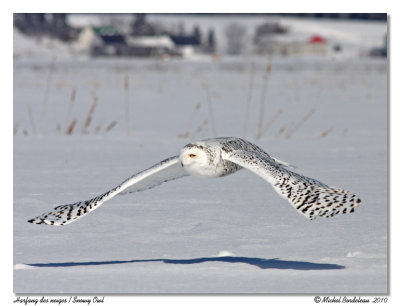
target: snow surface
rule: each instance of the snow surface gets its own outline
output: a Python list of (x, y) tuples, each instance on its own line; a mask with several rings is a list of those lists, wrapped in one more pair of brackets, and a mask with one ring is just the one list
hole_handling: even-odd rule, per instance
[[(388, 272), (387, 63), (384, 59), (307, 57), (279, 58), (248, 57), (193, 60), (78, 59), (57, 57), (51, 68), (52, 57), (16, 58), (14, 64), (14, 293), (230, 293), (383, 294), (388, 292)], [(25, 221), (58, 205), (88, 198), (108, 190), (134, 173), (178, 152), (181, 147), (192, 140), (216, 136), (244, 136), (247, 104), (250, 110), (246, 138), (280, 159), (295, 165), (298, 172), (353, 192), (363, 200), (362, 205), (354, 214), (310, 221), (302, 217), (264, 181), (246, 171), (215, 180), (203, 180), (190, 177), (167, 183), (149, 191), (114, 198), (86, 217), (66, 227), (36, 226)], [(265, 94), (264, 134), (259, 140), (256, 136), (263, 90)], [(89, 110), (97, 98), (88, 128), (84, 128)], [(71, 136), (64, 133), (75, 118), (77, 122)], [(118, 124), (110, 130), (105, 129), (114, 120)], [(125, 113), (129, 113), (129, 136)], [(272, 71), (264, 75), (269, 63)]]

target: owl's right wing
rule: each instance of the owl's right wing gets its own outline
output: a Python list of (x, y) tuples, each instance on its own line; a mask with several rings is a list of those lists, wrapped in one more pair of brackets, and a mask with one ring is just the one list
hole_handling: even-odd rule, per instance
[(62, 205), (55, 207), (53, 211), (41, 215), (32, 219), (28, 220), (29, 223), (40, 224), (57, 225), (57, 226), (69, 224), (86, 215), (98, 207), (106, 201), (118, 194), (137, 192), (142, 190), (149, 189), (168, 181), (180, 178), (184, 176), (189, 175), (184, 170), (179, 160), (179, 156), (175, 156), (164, 160), (157, 164), (132, 176), (116, 187), (96, 197), (86, 201), (82, 201), (72, 204)]

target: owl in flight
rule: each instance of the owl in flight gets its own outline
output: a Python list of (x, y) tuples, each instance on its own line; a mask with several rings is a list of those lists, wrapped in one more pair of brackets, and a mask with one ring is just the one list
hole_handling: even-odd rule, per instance
[(244, 168), (258, 175), (272, 185), (276, 192), (289, 201), (298, 212), (311, 220), (317, 217), (332, 217), (341, 213), (351, 213), (362, 202), (357, 196), (345, 190), (329, 186), (317, 180), (299, 174), (288, 169), (290, 165), (271, 156), (257, 146), (243, 139), (232, 137), (224, 137), (203, 140), (185, 145), (179, 155), (168, 158), (143, 171), (132, 176), (114, 188), (92, 199), (71, 204), (56, 206), (54, 210), (29, 220), (30, 223), (62, 226), (71, 223), (86, 215), (116, 195), (136, 192), (155, 187), (162, 183), (189, 175), (207, 178), (216, 178), (226, 176)]

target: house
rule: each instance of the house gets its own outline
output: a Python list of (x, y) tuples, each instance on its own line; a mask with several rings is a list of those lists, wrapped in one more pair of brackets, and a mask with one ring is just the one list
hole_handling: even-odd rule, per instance
[(143, 49), (148, 50), (149, 55), (157, 56), (172, 55), (179, 55), (176, 51), (176, 47), (174, 43), (169, 36), (165, 35), (160, 35), (158, 36), (126, 36), (126, 42), (131, 48), (138, 49), (142, 48)]
[(167, 35), (153, 36), (127, 36), (120, 34), (113, 26), (105, 26), (101, 27), (93, 27), (93, 30), (98, 39), (94, 39), (91, 48), (91, 56), (143, 56), (147, 57), (152, 56), (174, 56), (179, 55), (173, 42)]
[(311, 54), (320, 54), (322, 55), (326, 53), (326, 44), (327, 42), (325, 38), (319, 35), (313, 35), (308, 39), (307, 44), (304, 45), (304, 53)]
[(259, 54), (277, 55), (286, 56), (297, 55), (316, 54), (322, 55), (326, 53), (326, 40), (323, 36), (314, 35), (306, 39), (298, 39), (288, 36), (265, 35), (267, 36), (258, 37), (255, 43), (255, 52)]
[(91, 49), (91, 56), (107, 56), (124, 55), (127, 51), (127, 47), (125, 39), (123, 35), (119, 34), (116, 28), (112, 26), (99, 26), (97, 27), (92, 27), (92, 31), (93, 31), (95, 35), (95, 39), (93, 39)]
[(369, 55), (375, 57), (387, 57), (387, 34), (385, 34), (383, 41), (383, 46), (379, 47), (372, 48), (369, 52)]
[(169, 36), (176, 47), (176, 50), (183, 56), (188, 56), (192, 55), (201, 51), (202, 46), (198, 36), (192, 35), (169, 35)]

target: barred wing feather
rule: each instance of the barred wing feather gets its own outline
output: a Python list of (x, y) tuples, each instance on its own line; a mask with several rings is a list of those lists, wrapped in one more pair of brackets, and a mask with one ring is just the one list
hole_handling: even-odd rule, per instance
[(261, 154), (241, 150), (238, 150), (225, 154), (224, 159), (239, 165), (255, 173), (271, 184), (278, 194), (287, 199), (299, 213), (311, 219), (315, 219), (317, 216), (326, 217), (332, 217), (340, 213), (352, 213), (357, 206), (358, 208), (361, 201), (357, 196), (346, 191), (338, 188), (331, 187), (317, 180), (298, 174), (279, 165), (274, 159), (270, 159)]

